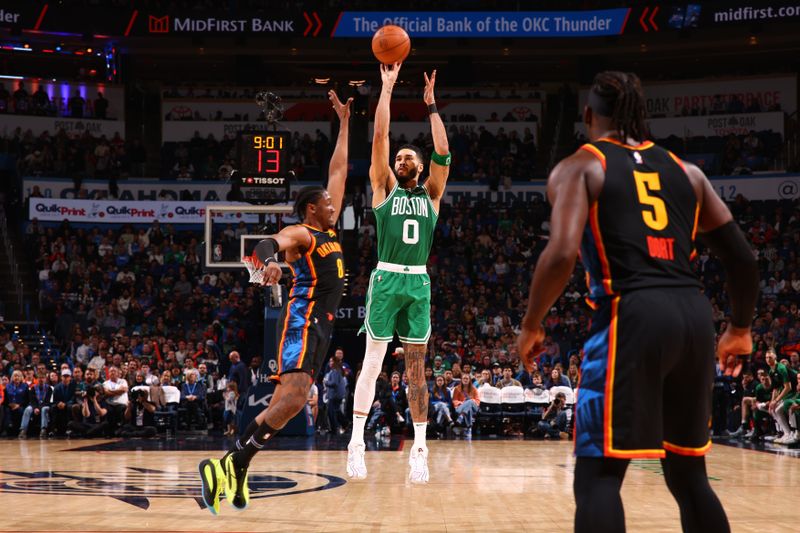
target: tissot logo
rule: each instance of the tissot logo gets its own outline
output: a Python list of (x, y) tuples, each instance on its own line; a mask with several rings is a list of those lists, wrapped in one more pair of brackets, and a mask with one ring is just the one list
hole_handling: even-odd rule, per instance
[(169, 33), (169, 24), (170, 20), (169, 16), (158, 17), (150, 15), (148, 18), (148, 31), (151, 33)]
[[(93, 472), (79, 471), (42, 471), (34, 472), (0, 471), (0, 492), (60, 496), (103, 496), (113, 498), (145, 510), (150, 508), (150, 498), (193, 498), (200, 508), (205, 508), (200, 492), (200, 483), (196, 472), (173, 472), (131, 467), (116, 471)], [(298, 494), (336, 488), (345, 484), (346, 480), (334, 476), (298, 471), (249, 472), (249, 486), (251, 497), (255, 499)]]

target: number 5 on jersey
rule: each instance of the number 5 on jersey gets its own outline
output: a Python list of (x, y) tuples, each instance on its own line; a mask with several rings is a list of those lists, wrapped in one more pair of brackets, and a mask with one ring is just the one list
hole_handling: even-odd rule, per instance
[(651, 194), (651, 191), (660, 191), (661, 187), (659, 174), (655, 172), (645, 172), (633, 171), (636, 186), (637, 194), (640, 203), (651, 207), (652, 211), (646, 209), (642, 210), (642, 215), (644, 223), (650, 228), (656, 231), (664, 230), (668, 224), (668, 218), (665, 202), (660, 198)]

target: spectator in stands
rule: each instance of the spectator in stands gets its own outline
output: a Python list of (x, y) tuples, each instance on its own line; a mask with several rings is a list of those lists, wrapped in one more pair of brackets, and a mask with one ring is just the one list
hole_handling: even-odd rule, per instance
[(537, 433), (545, 438), (558, 439), (566, 439), (570, 436), (565, 432), (567, 424), (566, 397), (563, 392), (559, 392), (548, 407), (537, 425)]
[(15, 113), (20, 114), (25, 114), (29, 112), (30, 108), (29, 98), (29, 94), (25, 88), (23, 81), (19, 81), (17, 90), (13, 94), (14, 105)]
[(81, 94), (79, 89), (76, 89), (73, 96), (69, 98), (68, 105), (70, 112), (70, 116), (74, 118), (83, 118), (84, 113), (85, 101)]
[(342, 434), (346, 431), (343, 425), (347, 418), (344, 411), (347, 394), (347, 381), (344, 376), (342, 362), (334, 357), (330, 359), (329, 368), (323, 379), (325, 402), (327, 414), (331, 432), (335, 434)]
[[(481, 372), (478, 381), (478, 387), (489, 386), (493, 386), (494, 381), (492, 377), (491, 370), (484, 368)], [(466, 376), (462, 374), (462, 380)], [(469, 379), (468, 375), (466, 379)]]
[(507, 364), (502, 367), (502, 378), (495, 382), (494, 386), (501, 389), (505, 387), (514, 386), (521, 387), (521, 382), (513, 378), (513, 370), (510, 364)]
[(456, 425), (467, 429), (467, 436), (471, 436), (471, 430), (475, 416), (479, 409), (480, 402), (478, 392), (472, 381), (468, 375), (462, 375), (461, 380), (459, 385), (455, 387), (452, 398), (457, 416)]
[(123, 423), (125, 412), (128, 406), (129, 401), (128, 392), (128, 383), (120, 377), (120, 370), (115, 366), (111, 366), (108, 372), (108, 379), (103, 383), (104, 395), (107, 404), (108, 416), (109, 430), (113, 435)]
[(553, 387), (561, 386), (570, 387), (571, 389), (571, 384), (569, 379), (561, 373), (560, 366), (556, 366), (550, 371), (549, 378), (548, 382), (546, 384), (546, 388), (549, 389)]
[(229, 382), (235, 382), (240, 395), (246, 397), (247, 393), (251, 384), (250, 377), (250, 373), (244, 362), (241, 361), (241, 357), (238, 351), (231, 351), (228, 356), (231, 366), (227, 376)]
[(449, 391), (445, 386), (443, 375), (435, 376), (434, 386), (430, 394), (430, 402), (431, 418), (438, 428), (446, 428), (454, 426), (454, 421), (452, 420), (451, 413), (453, 406), (452, 398)]
[(312, 383), (310, 388), (307, 402), (306, 406), (307, 414), (310, 415), (314, 425), (316, 428), (316, 423), (318, 415), (318, 410), (319, 390), (316, 383)]
[(32, 97), (33, 113), (37, 115), (45, 115), (49, 114), (50, 100), (49, 96), (42, 85), (40, 84), (37, 90)]
[(23, 373), (18, 370), (14, 370), (11, 377), (11, 381), (5, 386), (5, 401), (4, 406), (7, 407), (5, 419), (7, 426), (7, 434), (12, 435), (17, 434), (21, 426), (23, 415), (29, 399), (28, 385), (23, 380)]
[(238, 388), (236, 382), (227, 383), (227, 387), (224, 393), (224, 409), (223, 420), (226, 427), (225, 436), (235, 436), (237, 429), (237, 404), (239, 399)]
[(381, 372), (376, 381), (374, 401), (371, 408), (371, 415), (365, 427), (368, 430), (375, 430), (382, 418), (384, 421), (384, 427), (388, 427), (388, 423), (387, 419), (390, 407), (390, 386), (388, 378), (385, 372)]
[(19, 437), (23, 439), (27, 438), (28, 428), (31, 418), (36, 417), (40, 422), (40, 438), (43, 439), (48, 437), (49, 411), (53, 401), (53, 388), (46, 381), (46, 371), (41, 371), (39, 375), (38, 382), (31, 388), (29, 388), (29, 401), (23, 413)]
[(61, 371), (61, 381), (55, 386), (53, 394), (53, 404), (49, 412), (52, 426), (51, 433), (57, 435), (61, 435), (65, 434), (68, 422), (72, 419), (72, 412), (71, 407), (75, 400), (75, 385), (72, 381), (71, 371), (67, 369)]
[(205, 386), (197, 382), (197, 374), (193, 369), (186, 374), (186, 382), (182, 385), (181, 396), (181, 402), (187, 413), (187, 424), (190, 429), (197, 426), (201, 419), (200, 415), (205, 409), (206, 391)]
[(109, 102), (104, 96), (102, 92), (98, 92), (94, 104), (94, 112), (95, 118), (102, 119), (107, 119), (107, 111), (109, 106)]

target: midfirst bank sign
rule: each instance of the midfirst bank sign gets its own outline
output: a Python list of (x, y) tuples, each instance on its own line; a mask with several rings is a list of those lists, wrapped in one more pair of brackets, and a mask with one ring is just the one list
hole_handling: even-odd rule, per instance
[(246, 32), (259, 33), (263, 32), (270, 33), (294, 33), (294, 21), (290, 19), (264, 19), (256, 17), (250, 18), (217, 18), (213, 17), (199, 18), (171, 16), (167, 15), (161, 16), (148, 15), (148, 32), (153, 34), (176, 33), (239, 33)]

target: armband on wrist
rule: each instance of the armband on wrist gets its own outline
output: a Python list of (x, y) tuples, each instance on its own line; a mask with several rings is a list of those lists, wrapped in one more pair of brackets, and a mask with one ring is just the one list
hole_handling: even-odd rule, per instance
[(451, 154), (449, 153), (445, 155), (441, 155), (434, 151), (431, 156), (431, 160), (441, 166), (449, 166), (451, 163)]
[(270, 237), (259, 242), (255, 247), (253, 255), (265, 266), (272, 262), (276, 262), (274, 255), (278, 252), (279, 248), (277, 241)]
[(439, 113), (438, 112), (438, 111), (435, 103), (436, 102), (432, 103), (427, 106), (428, 108), (429, 114)]

